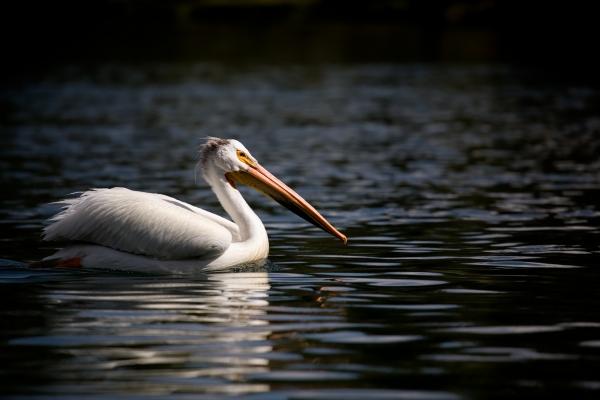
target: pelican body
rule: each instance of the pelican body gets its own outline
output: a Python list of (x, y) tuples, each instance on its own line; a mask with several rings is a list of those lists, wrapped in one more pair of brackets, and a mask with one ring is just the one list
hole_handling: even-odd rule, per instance
[(103, 268), (139, 271), (161, 271), (180, 272), (221, 270), (232, 266), (265, 260), (269, 252), (269, 241), (264, 225), (236, 188), (237, 183), (250, 186), (269, 196), (293, 212), (346, 243), (346, 236), (333, 227), (320, 213), (298, 194), (262, 167), (239, 141), (232, 139), (209, 138), (201, 148), (199, 166), (205, 179), (232, 221), (194, 206), (165, 195), (135, 191), (124, 188), (94, 189), (84, 192), (78, 197), (61, 201), (62, 210), (50, 219), (42, 234), (45, 241), (72, 242), (69, 246), (46, 258), (44, 262), (57, 266)]

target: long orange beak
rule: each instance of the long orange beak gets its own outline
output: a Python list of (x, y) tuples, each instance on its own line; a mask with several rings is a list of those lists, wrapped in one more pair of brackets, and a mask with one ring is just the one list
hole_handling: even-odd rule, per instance
[(259, 191), (267, 195), (291, 211), (309, 222), (340, 239), (346, 245), (348, 238), (332, 225), (312, 206), (298, 194), (264, 168), (258, 164), (250, 165), (248, 171), (229, 172), (225, 174), (227, 180), (231, 183), (235, 181), (254, 188)]

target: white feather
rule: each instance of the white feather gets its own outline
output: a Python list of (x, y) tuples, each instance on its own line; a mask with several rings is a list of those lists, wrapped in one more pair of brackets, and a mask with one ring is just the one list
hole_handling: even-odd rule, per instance
[(186, 274), (200, 272), (219, 271), (235, 265), (251, 265), (255, 266), (264, 265), (266, 256), (264, 254), (252, 260), (231, 260), (226, 254), (212, 261), (208, 260), (189, 259), (181, 260), (162, 260), (115, 250), (104, 246), (83, 244), (70, 246), (59, 250), (51, 256), (47, 257), (46, 260), (67, 260), (80, 257), (82, 266), (86, 268), (99, 268), (133, 272)]
[(130, 253), (172, 260), (195, 258), (215, 258), (224, 253), (234, 239), (239, 237), (235, 224), (215, 215), (188, 204), (164, 195), (134, 191), (124, 188), (96, 189), (85, 192), (79, 197), (59, 202), (66, 207), (49, 221), (53, 222), (44, 229), (44, 240), (72, 241), (93, 243)]

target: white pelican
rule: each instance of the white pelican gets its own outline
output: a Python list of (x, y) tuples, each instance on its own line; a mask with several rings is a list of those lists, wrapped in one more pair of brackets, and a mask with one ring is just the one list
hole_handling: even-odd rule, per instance
[(63, 210), (50, 219), (50, 224), (44, 228), (44, 240), (76, 242), (41, 261), (47, 265), (73, 267), (77, 266), (142, 271), (168, 271), (175, 272), (220, 270), (232, 266), (267, 259), (269, 248), (267, 233), (260, 219), (251, 209), (235, 186), (236, 182), (250, 186), (269, 196), (293, 212), (346, 243), (347, 237), (337, 230), (303, 198), (261, 166), (239, 141), (231, 139), (209, 138), (201, 148), (199, 165), (206, 180), (233, 222), (204, 210), (165, 195), (135, 191), (124, 188), (95, 189), (84, 192), (78, 198), (62, 200)]

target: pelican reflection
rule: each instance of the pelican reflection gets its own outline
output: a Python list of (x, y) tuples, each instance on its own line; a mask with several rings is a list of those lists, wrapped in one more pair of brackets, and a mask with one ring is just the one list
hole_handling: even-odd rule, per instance
[(70, 355), (53, 364), (50, 373), (61, 375), (63, 381), (66, 373), (85, 390), (85, 385), (102, 386), (109, 394), (124, 390), (139, 393), (168, 394), (177, 387), (188, 386), (190, 391), (204, 393), (242, 394), (269, 391), (269, 385), (249, 382), (248, 375), (269, 372), (269, 354), (273, 349), (270, 339), (271, 328), (267, 318), (269, 279), (266, 272), (215, 273), (208, 276), (190, 278), (172, 277), (166, 281), (145, 277), (135, 277), (124, 280), (118, 276), (90, 276), (86, 290), (69, 290), (67, 285), (50, 293), (50, 304), (60, 304), (60, 309), (69, 311), (49, 322), (48, 333), (44, 338), (50, 345), (58, 346), (63, 354)]

